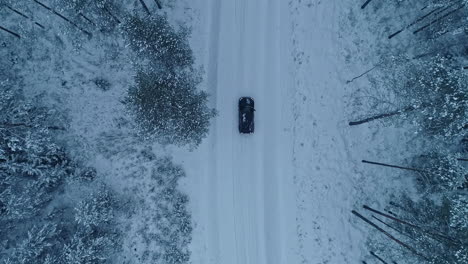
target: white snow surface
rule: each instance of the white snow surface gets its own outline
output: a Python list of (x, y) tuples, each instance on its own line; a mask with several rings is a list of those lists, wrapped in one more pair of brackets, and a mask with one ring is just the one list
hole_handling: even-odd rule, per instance
[[(128, 61), (130, 52), (123, 41), (98, 34), (77, 51), (66, 33), (75, 35), (62, 20), (41, 8), (34, 13), (41, 23), (48, 22), (60, 38), (44, 38), (39, 41), (43, 47), (25, 71), (32, 74), (24, 83), (34, 88), (29, 93), (50, 92), (50, 101), (63, 106), (70, 115), (68, 143), (75, 146), (75, 155), (85, 163), (96, 168), (105, 181), (141, 204), (127, 221), (124, 249), (130, 263), (152, 263), (140, 257), (154, 245), (145, 245), (140, 233), (154, 228), (154, 196), (150, 174), (154, 161), (141, 155), (141, 150), (155, 151), (161, 157), (172, 154), (176, 162), (183, 164), (188, 176), (182, 183), (182, 187), (190, 196), (190, 207), (194, 224), (191, 262), (195, 264), (262, 264), (289, 263), (336, 264), (359, 263), (366, 252), (365, 241), (369, 228), (352, 217), (350, 210), (359, 209), (364, 202), (379, 209), (392, 186), (393, 178), (372, 167), (363, 168), (360, 159), (373, 159), (390, 162), (401, 159), (408, 149), (401, 137), (409, 138), (398, 130), (387, 128), (385, 136), (371, 124), (353, 128), (348, 127), (348, 101), (351, 90), (367, 84), (364, 77), (347, 86), (346, 81), (368, 70), (372, 64), (371, 58), (365, 58), (365, 50), (373, 44), (365, 42), (374, 39), (365, 35), (358, 41), (339, 23), (347, 20), (350, 10), (361, 12), (357, 2), (349, 0), (229, 0), (177, 0), (168, 12), (172, 22), (182, 21), (190, 24), (193, 30), (191, 42), (199, 64), (205, 68), (203, 88), (211, 94), (211, 103), (218, 111), (218, 116), (213, 120), (209, 135), (197, 149), (190, 151), (184, 148), (162, 147), (156, 144), (151, 148), (132, 133), (122, 100), (133, 81), (134, 69)], [(255, 134), (242, 135), (237, 132), (237, 103), (240, 96), (252, 96), (255, 100)], [(99, 77), (109, 80), (112, 88), (108, 91), (98, 90), (92, 80)], [(44, 52), (47, 59), (40, 61)]]
[[(351, 210), (356, 208), (357, 201), (363, 202), (365, 190), (384, 191), (374, 179), (368, 182), (359, 168), (362, 157), (377, 157), (381, 150), (390, 147), (384, 138), (377, 139), (369, 127), (350, 129), (348, 125), (346, 80), (363, 72), (368, 65), (347, 66), (344, 56), (355, 48), (351, 37), (345, 38), (340, 31), (340, 23), (350, 7), (359, 8), (353, 1), (207, 0), (193, 0), (190, 5), (196, 15), (192, 22), (193, 30), (192, 44), (199, 60), (206, 70), (204, 87), (210, 92), (213, 106), (220, 112), (213, 122), (208, 138), (191, 154), (177, 149), (172, 154), (184, 165), (188, 174), (184, 187), (191, 197), (191, 209), (195, 225), (194, 235), (191, 247), (193, 263), (240, 263), (244, 264), (305, 263), (356, 263), (361, 261), (365, 250), (365, 238), (368, 228), (352, 219)], [(237, 99), (242, 96), (250, 96), (255, 99), (256, 109), (255, 121), (256, 129), (253, 135), (240, 135), (237, 130)], [(371, 146), (366, 141), (376, 143)]]

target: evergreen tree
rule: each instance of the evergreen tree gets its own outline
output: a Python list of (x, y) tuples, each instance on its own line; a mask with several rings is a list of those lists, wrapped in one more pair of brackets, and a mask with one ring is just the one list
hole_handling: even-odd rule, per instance
[(160, 64), (170, 71), (192, 67), (194, 60), (193, 53), (188, 42), (188, 30), (183, 28), (178, 32), (171, 26), (166, 17), (162, 16), (154, 16), (143, 19), (137, 16), (131, 16), (126, 20), (123, 29), (132, 49), (140, 56), (156, 65)]
[(196, 86), (200, 81), (189, 74), (182, 74), (176, 75), (170, 74), (164, 75), (151, 72), (145, 72), (139, 71), (136, 77), (136, 85), (129, 90), (128, 101), (130, 109), (134, 113), (140, 129), (148, 136), (155, 137), (162, 143), (169, 143), (179, 145), (191, 144), (198, 145), (208, 132), (209, 124), (210, 120), (215, 114), (214, 110), (207, 107), (208, 95), (202, 91), (197, 91)]
[(423, 191), (432, 192), (449, 192), (464, 188), (467, 180), (468, 174), (464, 168), (457, 159), (459, 155), (447, 154), (441, 154), (437, 152), (430, 152), (426, 154), (414, 157), (412, 166), (420, 168), (423, 172), (417, 174), (418, 185)]

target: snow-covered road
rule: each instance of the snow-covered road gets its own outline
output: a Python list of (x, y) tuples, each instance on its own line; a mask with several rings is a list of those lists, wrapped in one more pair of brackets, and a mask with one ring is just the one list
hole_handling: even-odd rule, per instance
[[(355, 143), (347, 140), (343, 80), (338, 71), (345, 63), (340, 56), (339, 37), (339, 5), (336, 1), (324, 2), (319, 1), (245, 0), (194, 0), (193, 5), (196, 17), (192, 45), (206, 71), (204, 85), (212, 97), (212, 106), (218, 110), (218, 115), (213, 121), (208, 138), (194, 152), (175, 156), (185, 165), (189, 177), (184, 185), (191, 198), (191, 207), (195, 228), (191, 249), (193, 263), (234, 264), (316, 263), (350, 263), (359, 261), (361, 249), (352, 246), (361, 238), (349, 222), (354, 201), (353, 164), (349, 147)], [(252, 96), (256, 101), (256, 129), (254, 135), (240, 135), (237, 129), (237, 103), (240, 96)]]
[[(213, 147), (211, 154), (214, 168), (206, 176), (213, 186), (206, 199), (213, 205), (208, 213), (213, 219), (217, 245), (214, 245), (215, 263), (285, 263), (281, 259), (283, 252), (282, 238), (284, 217), (294, 217), (294, 215), (280, 214), (283, 210), (282, 197), (282, 177), (291, 164), (291, 155), (282, 147), (287, 147), (283, 138), (282, 128), (291, 121), (284, 120), (282, 94), (284, 83), (282, 72), (284, 70), (282, 63), (281, 40), (284, 33), (281, 23), (282, 8), (279, 0), (249, 1), (245, 0), (229, 1), (221, 1), (213, 0), (212, 5), (210, 56), (208, 77), (219, 114), (214, 123), (212, 133), (209, 139)], [(237, 101), (240, 96), (252, 96), (256, 102), (256, 132), (252, 135), (240, 135), (237, 130)]]
[[(189, 160), (189, 176), (196, 167), (204, 179), (198, 183), (190, 183), (191, 196), (195, 198), (194, 218), (198, 228), (203, 233), (195, 233), (193, 245), (203, 245), (203, 249), (195, 246), (192, 250), (194, 263), (250, 263), (254, 264), (269, 263), (286, 263), (294, 244), (294, 224), (295, 212), (294, 199), (287, 190), (293, 190), (292, 177), (283, 175), (291, 175), (292, 167), (292, 140), (288, 131), (293, 122), (289, 116), (292, 109), (285, 98), (289, 85), (289, 72), (286, 60), (290, 60), (285, 46), (288, 39), (288, 23), (281, 23), (289, 13), (285, 1), (275, 0), (250, 1), (246, 0), (226, 1), (213, 0), (199, 2), (203, 7), (202, 33), (207, 86), (212, 97), (213, 106), (218, 110), (218, 115), (213, 122), (208, 138)], [(255, 133), (250, 135), (240, 135), (237, 129), (238, 116), (237, 109), (238, 99), (242, 96), (254, 97), (256, 106), (255, 121)]]

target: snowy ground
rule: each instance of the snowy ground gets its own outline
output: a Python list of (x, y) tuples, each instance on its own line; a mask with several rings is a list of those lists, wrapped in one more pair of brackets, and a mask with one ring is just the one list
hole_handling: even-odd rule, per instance
[[(379, 157), (380, 150), (387, 149), (390, 153), (399, 146), (389, 144), (386, 137), (375, 135), (375, 128), (364, 127), (351, 130), (347, 125), (348, 117), (346, 100), (351, 88), (345, 81), (366, 70), (368, 65), (355, 65), (351, 68), (345, 61), (355, 49), (352, 38), (342, 33), (340, 25), (349, 8), (360, 8), (356, 3), (332, 1), (286, 1), (272, 0), (250, 1), (245, 0), (229, 1), (193, 1), (193, 9), (196, 16), (193, 23), (193, 45), (200, 61), (206, 69), (205, 87), (212, 95), (212, 102), (219, 112), (209, 135), (200, 148), (192, 153), (178, 152), (174, 153), (187, 169), (189, 177), (184, 185), (190, 195), (195, 230), (192, 248), (192, 263), (356, 263), (362, 259), (366, 230), (360, 223), (355, 224), (350, 212), (368, 196), (369, 189), (383, 191), (378, 180), (368, 179), (359, 161), (366, 157)], [(256, 101), (256, 130), (254, 135), (240, 135), (237, 131), (237, 101), (240, 96), (252, 96)]]
[[(358, 49), (354, 40), (344, 32), (341, 24), (350, 8), (360, 9), (354, 1), (282, 0), (193, 0), (188, 4), (190, 11), (179, 9), (179, 16), (190, 14), (193, 33), (192, 44), (200, 65), (205, 69), (203, 88), (210, 92), (212, 106), (218, 110), (207, 139), (195, 151), (170, 147), (159, 151), (164, 155), (166, 151), (175, 156), (176, 162), (183, 164), (188, 176), (183, 183), (183, 188), (190, 196), (190, 207), (195, 228), (191, 245), (192, 263), (240, 264), (309, 263), (356, 263), (362, 260), (367, 229), (353, 219), (350, 213), (364, 202), (377, 203), (389, 180), (370, 177), (359, 161), (366, 158), (395, 159), (406, 149), (398, 144), (399, 131), (391, 138), (382, 135), (372, 126), (349, 129), (347, 102), (350, 91), (358, 85), (367, 85), (361, 79), (348, 86), (345, 81), (369, 69), (369, 65), (348, 63)], [(149, 172), (152, 162), (141, 157), (143, 146), (125, 127), (125, 109), (121, 103), (134, 71), (121, 59), (129, 57), (123, 43), (102, 38), (116, 47), (116, 54), (97, 49), (88, 53), (76, 54), (71, 44), (65, 41), (61, 54), (52, 53), (51, 58), (65, 57), (64, 67), (72, 69), (77, 76), (59, 73), (55, 79), (43, 81), (39, 91), (47, 90), (49, 82), (60, 83), (68, 89), (59, 93), (71, 115), (70, 136), (81, 144), (77, 156), (95, 166), (113, 186), (135, 196), (144, 206), (130, 219), (134, 225), (128, 228), (130, 234), (125, 243), (129, 255), (134, 255), (134, 263), (141, 263), (139, 230), (152, 223), (152, 200)], [(242, 96), (250, 96), (256, 99), (256, 130), (254, 135), (240, 135), (237, 130), (237, 99)], [(93, 83), (79, 83), (80, 76), (105, 77), (111, 81), (112, 90), (106, 92), (94, 88)], [(102, 68), (100, 63), (115, 55), (115, 63)], [(41, 17), (49, 17), (46, 11), (41, 10)], [(83, 47), (91, 49), (98, 41)]]

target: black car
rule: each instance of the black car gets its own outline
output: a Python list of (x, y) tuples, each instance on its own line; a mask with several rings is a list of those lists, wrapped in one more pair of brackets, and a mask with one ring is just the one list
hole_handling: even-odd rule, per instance
[(254, 105), (254, 100), (250, 97), (241, 97), (239, 100), (239, 132), (242, 133), (253, 133), (254, 131), (254, 114), (255, 110)]

